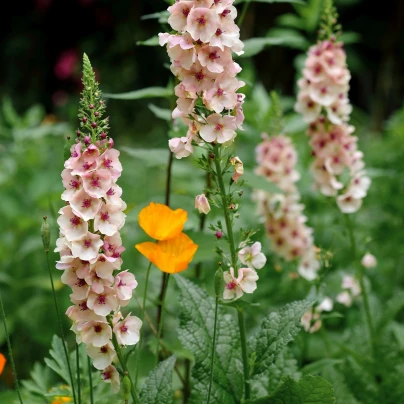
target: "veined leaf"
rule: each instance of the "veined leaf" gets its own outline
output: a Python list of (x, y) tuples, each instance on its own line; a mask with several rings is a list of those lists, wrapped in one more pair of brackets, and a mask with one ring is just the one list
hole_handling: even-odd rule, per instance
[(158, 365), (149, 375), (141, 391), (140, 396), (142, 404), (146, 404), (165, 403), (169, 404), (173, 402), (172, 378), (173, 374), (173, 370), (176, 359), (175, 355), (171, 357), (158, 364)]
[(272, 365), (281, 351), (285, 348), (287, 344), (293, 340), (298, 333), (301, 327), (300, 320), (303, 315), (312, 305), (314, 301), (308, 300), (294, 302), (286, 305), (277, 312), (270, 313), (262, 322), (260, 331), (254, 337), (250, 339), (250, 351), (252, 356), (254, 352), (256, 359), (251, 371), (253, 375), (262, 373)]
[[(178, 331), (179, 338), (185, 348), (191, 351), (196, 361), (192, 371), (192, 376), (194, 387), (191, 399), (191, 403), (198, 404), (206, 403), (210, 377), (212, 341), (213, 337), (215, 302), (213, 298), (208, 296), (206, 292), (188, 280), (176, 274), (175, 278), (180, 291), (180, 301), (182, 309), (180, 316), (180, 323)], [(218, 323), (213, 372), (213, 381), (211, 397), (211, 403), (231, 404), (240, 403), (243, 390), (243, 383), (240, 342), (236, 323), (230, 315), (226, 315), (223, 309), (219, 306), (218, 315)]]
[(107, 93), (103, 94), (104, 98), (116, 99), (129, 100), (133, 100), (149, 98), (167, 98), (172, 96), (173, 92), (170, 88), (156, 87), (150, 87), (139, 90), (124, 93), (116, 94)]
[(285, 381), (273, 395), (261, 398), (257, 400), (247, 401), (247, 404), (262, 404), (266, 403), (277, 404), (333, 404), (336, 402), (333, 386), (327, 381), (319, 376), (315, 376), (307, 375), (298, 382), (290, 378)]

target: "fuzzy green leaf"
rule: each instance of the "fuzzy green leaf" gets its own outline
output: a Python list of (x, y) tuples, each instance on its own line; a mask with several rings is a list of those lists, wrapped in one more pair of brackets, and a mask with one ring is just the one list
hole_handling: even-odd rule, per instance
[(112, 94), (110, 93), (104, 94), (104, 98), (116, 99), (127, 100), (135, 100), (149, 98), (167, 98), (173, 95), (173, 90), (168, 88), (158, 87), (151, 87), (138, 90), (124, 93), (116, 94)]
[(173, 399), (172, 381), (173, 371), (176, 359), (175, 355), (158, 364), (158, 365), (149, 375), (141, 391), (140, 396), (142, 404), (166, 403), (168, 404), (172, 403)]
[[(195, 364), (192, 371), (194, 388), (191, 398), (192, 404), (199, 404), (206, 403), (210, 376), (211, 355), (213, 332), (215, 303), (214, 299), (208, 296), (206, 292), (188, 280), (178, 275), (174, 277), (180, 290), (180, 304), (182, 308), (178, 332), (179, 338), (184, 347), (193, 353)], [(243, 390), (243, 382), (239, 334), (236, 323), (231, 316), (219, 306), (218, 315), (218, 323), (213, 372), (213, 381), (211, 397), (211, 403), (234, 404), (240, 402)]]
[(269, 399), (271, 404), (333, 404), (336, 402), (333, 387), (329, 382), (319, 376), (315, 376), (307, 375), (298, 382), (297, 382), (292, 379), (287, 379), (273, 395)]
[(308, 300), (294, 302), (286, 305), (277, 312), (270, 313), (263, 321), (259, 331), (250, 341), (250, 352), (256, 354), (256, 360), (253, 366), (253, 375), (262, 373), (272, 365), (281, 351), (285, 348), (287, 344), (293, 340), (298, 333), (301, 327), (300, 320), (303, 315), (312, 305), (314, 301)]

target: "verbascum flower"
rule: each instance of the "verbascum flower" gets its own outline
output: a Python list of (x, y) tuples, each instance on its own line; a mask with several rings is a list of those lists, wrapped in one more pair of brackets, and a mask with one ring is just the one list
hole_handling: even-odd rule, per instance
[(314, 309), (310, 309), (303, 315), (301, 319), (301, 323), (305, 331), (311, 333), (317, 332), (321, 328), (322, 324), (321, 317), (321, 313), (325, 311), (328, 312), (332, 311), (334, 305), (332, 299), (326, 296)]
[[(346, 63), (346, 54), (343, 48), (343, 43), (332, 37), (321, 41), (309, 49), (303, 71), (303, 77), (298, 82), (299, 89), (298, 98), (295, 109), (309, 125), (308, 133), (314, 159), (311, 168), (313, 174), (315, 187), (324, 195), (336, 197), (336, 201), (339, 208), (343, 213), (353, 213), (359, 210), (366, 195), (371, 182), (364, 169), (363, 154), (357, 149), (357, 137), (353, 136), (354, 127), (347, 124), (352, 108), (348, 97), (349, 83), (351, 76)], [(347, 171), (349, 180), (343, 180), (343, 175)]]
[(210, 211), (211, 210), (209, 202), (205, 194), (201, 194), (201, 195), (196, 196), (195, 201), (195, 208), (198, 209), (199, 213), (201, 213), (208, 214)]
[(256, 147), (256, 159), (258, 166), (255, 171), (259, 175), (264, 177), (279, 187), (285, 193), (269, 193), (261, 190), (254, 192), (254, 197), (258, 205), (258, 212), (264, 219), (266, 232), (272, 243), (272, 248), (276, 253), (287, 261), (298, 260), (298, 273), (307, 280), (314, 280), (321, 265), (316, 257), (312, 229), (306, 225), (307, 218), (303, 214), (304, 206), (300, 202), (300, 195), (296, 186), (299, 176), (295, 168), (297, 161), (297, 154), (290, 138), (283, 135), (269, 137), (267, 134), (262, 134), (263, 141)]
[(192, 260), (198, 248), (198, 246), (182, 231), (187, 218), (187, 212), (182, 209), (172, 210), (168, 206), (151, 202), (148, 206), (142, 209), (139, 215), (139, 224), (146, 233), (157, 241), (156, 243), (150, 242), (145, 242), (135, 245), (136, 249), (158, 268), (162, 271), (171, 274), (180, 272), (186, 270), (189, 264)]
[(58, 223), (60, 227), (60, 234), (55, 251), (59, 252), (61, 256), (55, 267), (63, 271), (62, 282), (72, 288), (71, 300), (73, 305), (69, 307), (66, 313), (73, 321), (72, 329), (76, 334), (77, 343), (85, 343), (88, 356), (92, 358), (94, 367), (102, 371), (101, 377), (105, 382), (112, 382), (114, 392), (119, 390), (119, 375), (112, 363), (117, 355), (112, 341), (114, 333), (119, 345), (133, 345), (137, 343), (142, 322), (134, 316), (123, 317), (119, 309), (128, 304), (137, 285), (135, 276), (127, 271), (121, 271), (123, 247), (119, 231), (124, 225), (126, 204), (121, 198), (122, 190), (116, 183), (122, 172), (122, 166), (119, 160), (119, 151), (114, 148), (114, 141), (107, 135), (108, 127), (108, 118), (101, 118), (106, 109), (89, 61), (85, 54), (84, 58), (83, 91), (79, 113), (81, 124), (76, 141), (70, 148), (70, 156), (65, 163), (65, 168), (62, 173), (62, 179), (65, 189), (61, 198), (67, 203), (59, 212)]
[[(234, 21), (237, 15), (237, 11), (233, 5), (234, 0), (225, 0), (207, 1), (195, 0), (177, 2), (168, 8), (170, 15), (168, 21), (175, 33), (171, 34), (163, 33), (159, 34), (160, 45), (166, 45), (168, 54), (171, 60), (171, 71), (180, 81), (175, 90), (177, 97), (177, 106), (173, 112), (173, 118), (181, 118), (189, 129), (186, 136), (170, 139), (169, 144), (170, 150), (179, 158), (186, 157), (193, 153), (193, 143), (214, 142), (227, 145), (233, 141), (236, 136), (235, 128), (241, 128), (244, 118), (242, 106), (245, 97), (237, 92), (245, 83), (235, 78), (242, 68), (232, 60), (232, 51), (241, 56), (244, 44), (240, 40), (239, 29)], [(197, 101), (201, 102), (209, 112), (204, 112), (199, 109), (197, 114)]]
[(371, 268), (376, 267), (377, 263), (376, 257), (373, 255), (369, 253), (366, 253), (363, 257), (361, 261), (361, 264), (366, 268)]

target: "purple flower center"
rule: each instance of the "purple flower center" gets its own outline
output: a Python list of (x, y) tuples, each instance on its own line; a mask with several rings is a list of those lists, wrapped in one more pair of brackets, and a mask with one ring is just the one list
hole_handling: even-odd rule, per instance
[(107, 212), (101, 212), (101, 213), (100, 217), (102, 221), (107, 221), (109, 218), (109, 213)]
[(110, 168), (112, 168), (112, 160), (110, 159), (105, 158), (103, 162), (103, 166), (109, 169)]
[(216, 31), (215, 35), (218, 36), (219, 36), (224, 32), (222, 30), (218, 28)]
[(122, 327), (121, 328), (121, 332), (127, 333), (126, 332), (128, 331), (128, 327), (124, 326)]
[(99, 295), (97, 300), (97, 304), (100, 304), (105, 305), (106, 303), (106, 296), (104, 295)]
[(75, 216), (71, 218), (70, 221), (73, 226), (77, 226), (81, 224), (81, 218), (80, 218), (76, 216)]
[(102, 326), (98, 324), (94, 326), (94, 331), (97, 333), (101, 333), (102, 329)]
[(84, 246), (85, 248), (89, 248), (92, 244), (92, 243), (91, 239), (85, 239), (84, 242)]
[(227, 289), (230, 290), (234, 289), (237, 285), (236, 283), (232, 281), (233, 282), (228, 283), (226, 286)]
[(206, 23), (206, 18), (205, 20), (204, 16), (197, 18), (196, 20), (198, 24), (204, 26)]
[(217, 51), (213, 51), (215, 52), (210, 52), (209, 55), (209, 59), (213, 61), (216, 59), (220, 58), (221, 57), (217, 55)]
[(79, 187), (79, 181), (78, 181), (74, 179), (72, 180), (71, 180), (69, 184), (71, 188), (78, 189)]
[(82, 207), (85, 208), (90, 208), (92, 203), (91, 199), (84, 199), (82, 203)]
[(200, 72), (195, 73), (195, 77), (197, 81), (201, 81), (203, 80), (205, 76), (202, 71), (198, 71)]
[(220, 96), (221, 96), (225, 93), (224, 92), (220, 87), (217, 91), (217, 95)]
[(115, 194), (115, 191), (111, 188), (107, 191), (107, 195), (110, 196), (111, 196)]
[(94, 176), (93, 178), (92, 176), (91, 185), (93, 187), (98, 187), (98, 188), (100, 187), (99, 178), (98, 176)]
[(106, 346), (104, 346), (100, 348), (100, 352), (104, 354), (108, 352), (108, 347)]

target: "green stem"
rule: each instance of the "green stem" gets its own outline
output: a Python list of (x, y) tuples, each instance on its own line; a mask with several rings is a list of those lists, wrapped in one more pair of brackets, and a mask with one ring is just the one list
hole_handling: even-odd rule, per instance
[(161, 310), (161, 315), (158, 329), (157, 342), (156, 351), (156, 355), (157, 363), (159, 360), (159, 352), (160, 342), (162, 334), (164, 320), (165, 306), (165, 301), (166, 293), (167, 291), (170, 278), (170, 274), (166, 274), (166, 281), (164, 284), (162, 297), (161, 301), (161, 305), (162, 309)]
[(243, 22), (251, 0), (245, 0), (243, 8), (240, 16), (237, 22), (237, 24), (240, 28)]
[(57, 318), (58, 323), (62, 340), (63, 348), (67, 363), (69, 374), (71, 384), (73, 399), (75, 404), (77, 403), (75, 391), (73, 375), (71, 367), (70, 360), (66, 345), (65, 337), (64, 335), (62, 322), (60, 316), (57, 299), (52, 275), (50, 262), (49, 255), (49, 250), (45, 250), (46, 255), (47, 259), (47, 263), (49, 274), (54, 302)]
[(88, 367), (89, 384), (90, 390), (90, 404), (94, 404), (93, 391), (92, 373), (91, 368), (92, 370), (90, 359), (91, 358), (87, 357)]
[(14, 360), (13, 356), (11, 343), (10, 336), (8, 331), (5, 313), (2, 298), (1, 292), (0, 294), (0, 306), (3, 319), (5, 332), (7, 343), (8, 351), (12, 368), (13, 373), (15, 386), (20, 403), (23, 404), (21, 393), (19, 387), (18, 377), (17, 374)]
[(147, 298), (147, 294), (149, 281), (149, 277), (152, 264), (151, 262), (150, 262), (147, 269), (145, 282), (145, 286), (143, 298), (143, 301), (141, 309), (141, 320), (143, 324), (140, 330), (140, 336), (139, 341), (136, 348), (136, 363), (135, 384), (135, 389), (137, 388), (137, 384), (138, 380), (140, 358), (139, 358), (143, 342), (144, 330), (145, 308)]
[(242, 355), (244, 375), (245, 398), (247, 401), (250, 397), (249, 371), (249, 367), (247, 349), (246, 327), (245, 326), (244, 312), (243, 309), (237, 309), (238, 316), (238, 320), (240, 332), (241, 347), (242, 351)]
[(221, 166), (220, 146), (216, 146), (214, 155), (215, 155), (214, 159), (215, 163), (217, 183), (219, 187), (223, 210), (226, 226), (231, 255), (231, 262), (234, 269), (238, 268), (237, 267), (237, 255), (234, 240), (233, 232), (232, 227), (232, 223), (229, 212), (228, 205), (227, 196), (223, 178), (223, 174)]
[(215, 353), (216, 337), (217, 327), (218, 307), (219, 298), (220, 297), (216, 296), (215, 303), (215, 309), (214, 326), (214, 330), (212, 344), (211, 356), (210, 377), (208, 394), (207, 403), (208, 404), (210, 403), (210, 399), (212, 386), (213, 382), (213, 373), (214, 359)]
[[(131, 395), (134, 402), (134, 403), (138, 403), (140, 404), (140, 401), (136, 393), (135, 386), (129, 372), (126, 364), (120, 347), (115, 334), (113, 332), (112, 334), (112, 342), (114, 347), (117, 354), (117, 356), (123, 371), (128, 377), (130, 381), (131, 387)], [(108, 316), (108, 322), (111, 328), (113, 328), (112, 320)]]
[(78, 389), (77, 393), (78, 399), (78, 403), (81, 404), (81, 389), (80, 370), (80, 359), (79, 350), (79, 346), (76, 342), (76, 359), (77, 383)]
[(357, 252), (356, 242), (354, 234), (352, 222), (349, 215), (345, 215), (347, 223), (348, 231), (351, 244), (352, 252), (353, 257), (355, 266), (357, 271), (359, 282), (362, 293), (364, 305), (366, 320), (368, 328), (370, 340), (370, 345), (374, 356), (375, 350), (374, 344), (375, 342), (375, 334), (371, 314), (368, 295), (364, 280), (364, 272), (362, 267), (358, 259)]

